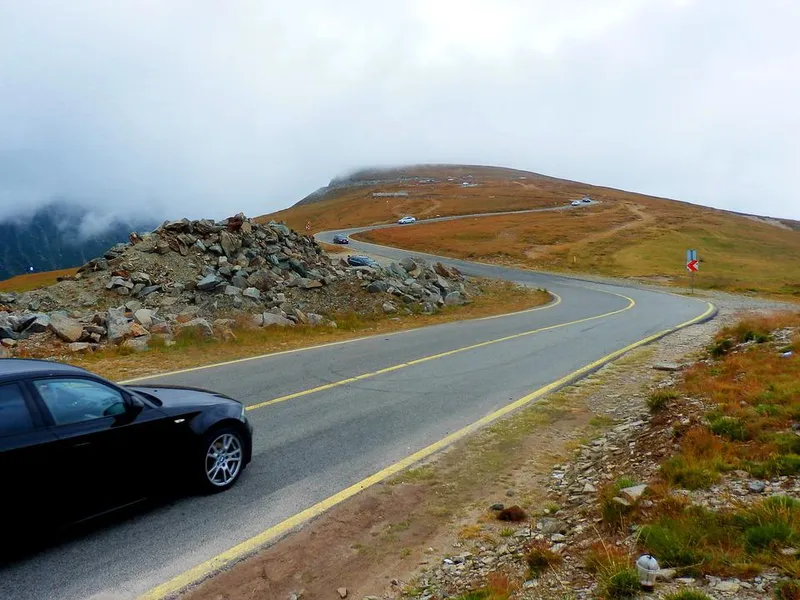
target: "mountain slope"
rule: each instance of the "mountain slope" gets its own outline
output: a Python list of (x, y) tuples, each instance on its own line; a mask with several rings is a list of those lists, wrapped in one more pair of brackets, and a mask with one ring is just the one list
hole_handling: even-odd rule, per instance
[[(502, 168), (434, 165), (362, 172), (338, 180), (290, 208), (264, 217), (282, 220), (299, 229), (310, 222), (312, 231), (342, 228), (390, 222), (407, 213), (419, 218), (559, 206), (586, 195), (599, 201), (599, 205), (566, 211), (460, 220), (373, 231), (361, 237), (377, 243), (483, 261), (540, 269), (617, 275), (677, 285), (689, 283), (684, 264), (685, 249), (698, 249), (702, 269), (695, 281), (699, 287), (758, 292), (800, 297), (800, 222), (738, 214), (697, 205)], [(389, 192), (403, 195), (374, 197)]]
[(0, 223), (0, 280), (31, 271), (32, 266), (34, 272), (56, 270), (79, 266), (102, 253), (115, 243), (126, 241), (132, 231), (150, 230), (158, 223), (152, 222), (134, 222), (116, 219), (106, 223), (94, 223), (95, 216), (85, 208), (67, 203), (55, 203), (42, 208), (24, 221), (12, 220)]

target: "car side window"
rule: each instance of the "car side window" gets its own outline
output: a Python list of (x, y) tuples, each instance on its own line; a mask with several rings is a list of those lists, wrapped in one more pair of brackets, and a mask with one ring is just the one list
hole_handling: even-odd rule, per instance
[(97, 419), (120, 414), (125, 411), (124, 399), (119, 391), (102, 383), (87, 379), (73, 378), (61, 378), (59, 379), (44, 379), (34, 381), (34, 385), (49, 411), (56, 425), (64, 425)]
[(20, 387), (16, 384), (5, 384), (0, 386), (0, 437), (8, 436), (31, 431), (35, 428), (33, 420)]

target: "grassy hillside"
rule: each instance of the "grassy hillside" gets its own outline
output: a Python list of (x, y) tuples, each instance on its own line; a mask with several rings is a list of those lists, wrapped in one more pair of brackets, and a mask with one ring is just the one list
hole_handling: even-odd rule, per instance
[[(408, 213), (419, 218), (556, 206), (587, 194), (602, 204), (561, 212), (491, 217), (410, 226), (371, 232), (359, 237), (378, 243), (471, 259), (534, 268), (633, 277), (681, 286), (689, 282), (684, 265), (685, 249), (697, 248), (702, 269), (695, 282), (700, 287), (800, 297), (800, 232), (796, 221), (752, 217), (681, 202), (522, 172), (495, 168), (431, 166), (400, 169), (375, 175), (375, 171), (357, 174), (352, 181), (335, 181), (337, 187), (319, 192), (300, 205), (263, 217), (282, 220), (301, 230), (310, 220), (313, 231), (389, 222)], [(375, 198), (373, 192), (409, 192), (407, 197)], [(420, 181), (434, 177), (433, 184)], [(463, 187), (462, 182), (478, 185)]]

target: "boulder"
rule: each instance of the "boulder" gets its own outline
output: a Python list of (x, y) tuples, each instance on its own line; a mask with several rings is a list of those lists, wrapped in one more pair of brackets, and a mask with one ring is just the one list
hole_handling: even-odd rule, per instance
[(148, 330), (140, 324), (136, 322), (129, 323), (129, 331), (131, 336), (136, 337), (141, 337), (149, 335)]
[(281, 327), (290, 326), (294, 326), (293, 322), (287, 318), (279, 315), (267, 312), (262, 314), (262, 326), (266, 327), (269, 326), (277, 326)]
[(385, 302), (384, 304), (383, 302), (382, 308), (383, 312), (387, 314), (391, 314), (397, 312), (397, 308), (396, 307), (393, 303), (389, 302)]
[(399, 265), (407, 272), (413, 271), (417, 268), (417, 264), (413, 259), (409, 257), (405, 257), (399, 261)]
[(309, 312), (307, 315), (308, 324), (312, 326), (316, 326), (323, 325), (326, 321), (323, 316), (313, 312)]
[(153, 311), (148, 309), (140, 308), (134, 312), (134, 318), (136, 322), (148, 330), (152, 327), (153, 323), (152, 316), (153, 318)]
[(261, 292), (257, 288), (253, 287), (246, 287), (242, 293), (243, 296), (257, 301), (261, 299)]
[(276, 277), (272, 272), (266, 269), (259, 269), (251, 274), (248, 279), (249, 285), (263, 292), (271, 289), (276, 284)]
[(73, 342), (69, 343), (67, 347), (69, 352), (76, 353), (82, 353), (90, 351), (90, 344), (86, 342)]
[(635, 504), (641, 497), (647, 488), (647, 484), (640, 484), (642, 485), (633, 486), (625, 488), (620, 490), (619, 495), (625, 498), (630, 502)]
[(170, 324), (165, 321), (161, 321), (159, 322), (154, 322), (150, 329), (150, 333), (155, 335), (155, 334), (168, 336), (172, 335), (172, 328)]
[(211, 291), (215, 289), (224, 282), (221, 278), (215, 275), (210, 274), (205, 276), (196, 284), (196, 288), (201, 291)]
[(124, 341), (121, 345), (121, 347), (131, 350), (135, 352), (141, 352), (146, 351), (150, 348), (148, 344), (150, 337), (148, 336), (146, 337), (140, 337), (128, 339)]
[(123, 341), (126, 337), (130, 336), (130, 325), (128, 320), (124, 315), (124, 310), (117, 308), (113, 308), (108, 310), (106, 318), (107, 337), (110, 343), (118, 344)]
[(44, 332), (48, 330), (50, 323), (50, 318), (48, 315), (41, 313), (35, 313), (32, 315), (28, 315), (20, 325), (19, 330), (20, 330), (27, 334)]
[(53, 313), (50, 318), (50, 328), (61, 340), (68, 342), (77, 342), (83, 335), (83, 327), (81, 323), (61, 313)]
[(206, 319), (200, 318), (195, 318), (187, 322), (179, 324), (179, 331), (194, 331), (203, 337), (212, 337), (214, 332), (212, 326)]
[(367, 287), (367, 291), (370, 293), (378, 293), (387, 292), (389, 288), (389, 284), (385, 281), (381, 280), (377, 280), (370, 283)]
[(237, 236), (225, 230), (220, 233), (220, 246), (227, 257), (235, 257), (238, 249), (241, 247), (242, 243), (241, 239)]
[(231, 284), (243, 290), (250, 286), (248, 279), (240, 272), (238, 272), (232, 276), (231, 280)]
[(444, 303), (451, 306), (464, 304), (464, 300), (460, 292), (454, 291), (447, 294), (444, 299)]
[(242, 292), (241, 288), (233, 285), (226, 285), (223, 293), (227, 296), (241, 296)]

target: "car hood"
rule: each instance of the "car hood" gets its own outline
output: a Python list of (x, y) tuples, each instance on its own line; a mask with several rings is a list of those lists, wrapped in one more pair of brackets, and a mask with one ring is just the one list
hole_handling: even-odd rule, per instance
[(164, 407), (189, 407), (194, 406), (198, 407), (225, 404), (240, 404), (239, 402), (223, 394), (199, 388), (163, 385), (161, 386), (140, 385), (136, 386), (125, 386), (130, 390), (154, 397), (160, 401)]

